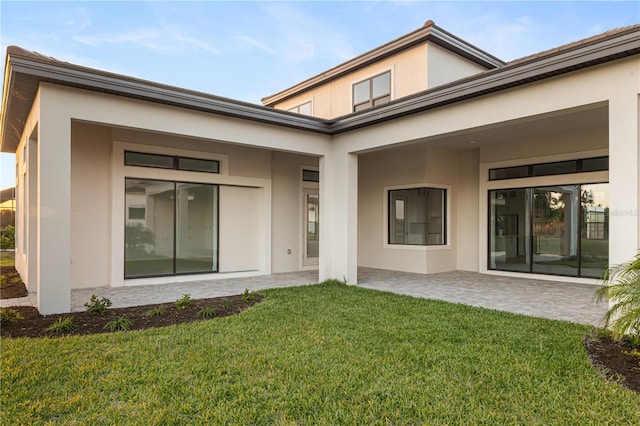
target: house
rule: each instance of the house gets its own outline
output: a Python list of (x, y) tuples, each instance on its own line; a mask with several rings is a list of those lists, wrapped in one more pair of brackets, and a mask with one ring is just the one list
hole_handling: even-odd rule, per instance
[(0, 229), (9, 226), (15, 226), (15, 187), (11, 187), (0, 190)]
[[(70, 311), (70, 289), (103, 286), (117, 287), (221, 277), (243, 276), (318, 268), (320, 280), (336, 277), (357, 285), (357, 266), (423, 273), (459, 270), (510, 276), (533, 276), (567, 282), (595, 283), (605, 266), (629, 260), (640, 247), (639, 207), (640, 203), (640, 25), (624, 27), (505, 64), (432, 24), (265, 100), (265, 107), (74, 65), (13, 46), (7, 49), (0, 121), (1, 151), (17, 153), (16, 266), (44, 314)], [(423, 86), (404, 89), (402, 56), (420, 57)], [(347, 87), (345, 98), (322, 99), (324, 87), (338, 84)]]

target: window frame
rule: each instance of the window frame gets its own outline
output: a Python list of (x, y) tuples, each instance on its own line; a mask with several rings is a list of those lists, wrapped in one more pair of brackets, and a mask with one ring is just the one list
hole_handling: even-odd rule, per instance
[[(389, 249), (429, 251), (436, 250), (451, 249), (451, 201), (452, 187), (447, 185), (428, 183), (411, 184), (390, 186), (383, 188), (383, 221), (382, 226), (383, 230), (382, 237), (383, 248)], [(392, 191), (401, 190), (410, 190), (413, 189), (430, 189), (443, 191), (442, 243), (436, 244), (411, 244), (391, 243), (390, 239), (391, 225), (390, 227), (391, 209), (390, 201)]]
[[(288, 112), (290, 112), (303, 115), (312, 116), (313, 116), (313, 101), (311, 98), (310, 100), (303, 102), (292, 107), (287, 109)], [(308, 104), (309, 106), (309, 112), (308, 114), (301, 112), (300, 113), (300, 108)]]
[[(392, 98), (393, 77), (391, 68), (382, 72), (381, 72), (364, 79), (352, 83), (351, 88), (351, 108), (352, 112), (358, 112), (391, 102)], [(389, 74), (389, 91), (383, 95), (375, 97), (373, 95), (373, 80), (386, 74)], [(355, 90), (357, 85), (359, 85), (368, 81), (369, 91), (369, 97), (367, 101), (356, 103)], [(388, 101), (378, 105), (375, 102), (386, 97), (390, 98)]]

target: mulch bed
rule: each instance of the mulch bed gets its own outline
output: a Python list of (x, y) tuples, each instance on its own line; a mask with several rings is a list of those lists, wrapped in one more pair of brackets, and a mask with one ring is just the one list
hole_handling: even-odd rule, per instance
[(618, 382), (622, 385), (636, 392), (640, 393), (640, 356), (631, 355), (633, 348), (623, 342), (614, 341), (608, 338), (603, 338), (587, 337), (585, 340), (585, 347), (590, 360), (608, 379)]
[[(0, 331), (1, 337), (54, 337), (66, 335), (85, 335), (110, 332), (105, 327), (107, 323), (125, 316), (131, 321), (130, 330), (138, 330), (161, 327), (197, 321), (205, 319), (198, 316), (198, 312), (204, 308), (215, 308), (215, 315), (211, 318), (216, 318), (234, 315), (263, 300), (264, 296), (256, 294), (254, 300), (243, 301), (241, 295), (194, 300), (184, 309), (178, 309), (175, 302), (122, 308), (110, 308), (101, 314), (87, 311), (43, 316), (33, 307), (19, 307), (11, 308), (18, 311), (24, 319), (18, 320), (15, 324), (3, 325)], [(68, 332), (53, 333), (45, 330), (59, 318), (72, 315), (75, 330)], [(149, 310), (163, 306), (164, 310), (163, 314), (152, 316), (148, 315)]]
[[(4, 338), (27, 337), (52, 337), (66, 335), (85, 335), (109, 332), (105, 328), (106, 324), (124, 315), (131, 320), (131, 330), (137, 330), (160, 327), (202, 320), (197, 314), (202, 308), (211, 307), (215, 309), (215, 317), (222, 317), (236, 314), (264, 299), (264, 295), (256, 294), (255, 300), (243, 301), (240, 295), (225, 297), (193, 300), (186, 309), (177, 309), (175, 303), (169, 303), (122, 308), (110, 308), (101, 315), (93, 312), (78, 312), (70, 314), (41, 316), (34, 307), (12, 307), (25, 318), (12, 325), (3, 325), (0, 329), (0, 336)], [(588, 336), (585, 340), (585, 348), (590, 360), (608, 379), (613, 380), (634, 391), (640, 393), (640, 357), (628, 354), (633, 350), (628, 345), (605, 338)], [(73, 315), (73, 322), (77, 327), (74, 331), (65, 333), (50, 333), (45, 330), (59, 318), (67, 315)], [(20, 280), (17, 284), (12, 282), (0, 287), (2, 298), (10, 294), (15, 294), (19, 297), (26, 296), (28, 291)], [(164, 314), (156, 316), (144, 315), (151, 310), (160, 306), (164, 307)], [(4, 267), (3, 275), (7, 274)]]
[(2, 267), (2, 271), (3, 281), (0, 285), (0, 299), (7, 299), (23, 297), (28, 295), (26, 288), (16, 270), (12, 265), (7, 267)]

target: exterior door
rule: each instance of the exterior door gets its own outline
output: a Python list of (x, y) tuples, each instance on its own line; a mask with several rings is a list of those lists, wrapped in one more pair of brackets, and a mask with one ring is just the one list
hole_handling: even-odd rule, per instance
[(303, 189), (303, 212), (304, 216), (303, 223), (303, 266), (317, 266), (319, 255), (319, 193), (317, 189)]

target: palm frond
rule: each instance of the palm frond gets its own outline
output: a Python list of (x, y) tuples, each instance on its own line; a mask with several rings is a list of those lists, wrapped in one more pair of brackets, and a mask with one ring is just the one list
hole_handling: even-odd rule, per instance
[(640, 252), (633, 259), (627, 262), (608, 268), (603, 275), (603, 284), (596, 292), (597, 301), (605, 300), (611, 304), (603, 318), (604, 328), (610, 328), (615, 338), (621, 338), (627, 334), (638, 334), (640, 330)]

